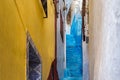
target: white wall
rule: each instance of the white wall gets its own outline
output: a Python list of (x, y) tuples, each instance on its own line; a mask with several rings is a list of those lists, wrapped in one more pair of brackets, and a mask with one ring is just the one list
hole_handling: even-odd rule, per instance
[(89, 19), (89, 31), (90, 35), (89, 44), (89, 58), (90, 76), (90, 80), (120, 80), (120, 41), (119, 43), (120, 35), (120, 4), (120, 0), (93, 0), (89, 1), (90, 6), (89, 7), (90, 16)]
[[(64, 56), (64, 42), (63, 44), (60, 32), (60, 9), (63, 10), (63, 1), (61, 0), (59, 0), (59, 3), (57, 5), (57, 10), (59, 14), (58, 13), (57, 24), (57, 67), (59, 78), (59, 79), (64, 77), (64, 61), (65, 63)], [(64, 17), (63, 15), (63, 19), (64, 21)], [(63, 12), (62, 15), (64, 14)]]

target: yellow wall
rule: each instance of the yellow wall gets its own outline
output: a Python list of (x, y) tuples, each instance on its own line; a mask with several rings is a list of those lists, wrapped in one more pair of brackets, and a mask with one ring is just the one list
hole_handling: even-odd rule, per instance
[(47, 80), (52, 61), (54, 60), (55, 38), (54, 17), (55, 19), (54, 12), (54, 7), (53, 0), (48, 0), (48, 18), (42, 18), (44, 17), (44, 13), (42, 5), (40, 1), (42, 0), (0, 0), (0, 41), (0, 80), (25, 80), (26, 78), (26, 34), (27, 30), (29, 32), (36, 47), (39, 52), (42, 59), (42, 78), (43, 80)]

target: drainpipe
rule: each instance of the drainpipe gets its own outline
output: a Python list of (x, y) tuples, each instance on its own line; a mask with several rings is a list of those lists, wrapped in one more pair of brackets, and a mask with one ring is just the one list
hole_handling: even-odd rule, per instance
[(82, 36), (83, 40), (83, 41), (87, 40), (85, 38), (85, 23), (84, 19), (85, 15), (86, 4), (86, 0), (83, 0), (82, 7), (82, 34), (83, 38)]

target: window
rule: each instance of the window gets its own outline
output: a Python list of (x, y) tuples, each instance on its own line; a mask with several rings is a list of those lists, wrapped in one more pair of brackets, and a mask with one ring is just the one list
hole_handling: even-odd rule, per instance
[(43, 18), (46, 18), (48, 17), (47, 6), (47, 0), (41, 0), (44, 11), (46, 15), (47, 16)]

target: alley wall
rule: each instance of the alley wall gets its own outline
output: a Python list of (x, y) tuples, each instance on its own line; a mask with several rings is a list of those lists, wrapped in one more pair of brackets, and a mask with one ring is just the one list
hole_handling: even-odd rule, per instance
[(120, 5), (119, 6), (120, 2), (119, 0), (93, 0), (89, 1), (89, 36), (90, 34), (89, 41), (89, 66), (90, 76), (90, 80), (119, 80), (120, 78), (120, 44), (119, 40), (120, 38)]

